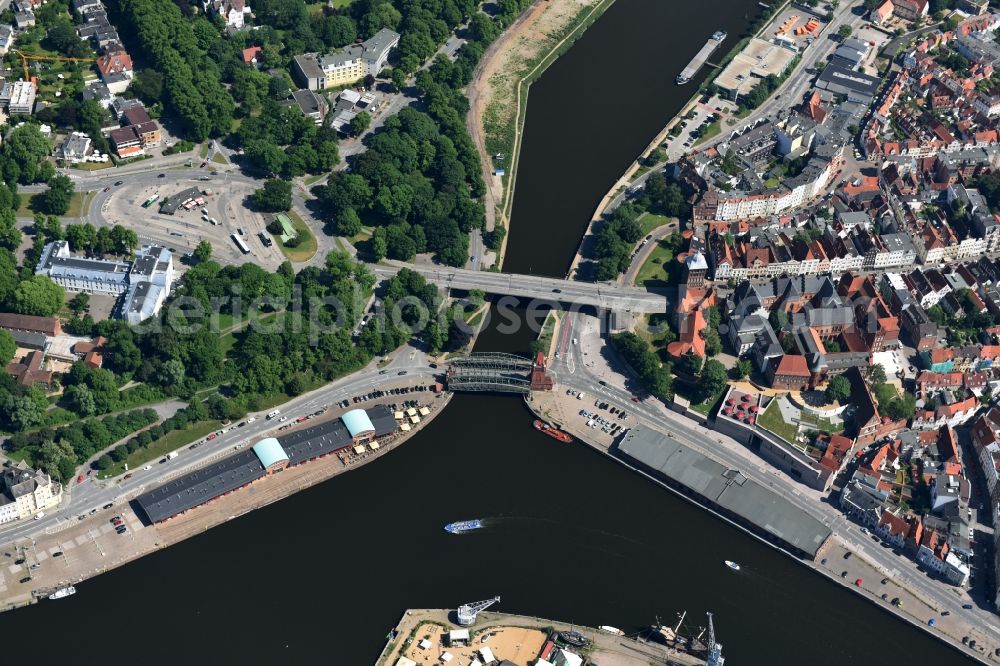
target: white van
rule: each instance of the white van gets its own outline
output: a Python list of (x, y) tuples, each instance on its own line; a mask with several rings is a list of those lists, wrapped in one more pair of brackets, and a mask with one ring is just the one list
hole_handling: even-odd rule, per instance
[(280, 415), (280, 410), (275, 410), (267, 414), (266, 419), (270, 420)]

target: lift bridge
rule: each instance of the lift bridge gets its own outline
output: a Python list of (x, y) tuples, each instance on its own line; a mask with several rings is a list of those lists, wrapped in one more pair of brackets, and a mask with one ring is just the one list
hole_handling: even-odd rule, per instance
[(448, 389), (454, 391), (527, 393), (533, 390), (552, 390), (552, 378), (545, 372), (545, 356), (539, 352), (534, 361), (526, 357), (512, 354), (493, 352), (484, 352), (451, 359), (446, 377)]

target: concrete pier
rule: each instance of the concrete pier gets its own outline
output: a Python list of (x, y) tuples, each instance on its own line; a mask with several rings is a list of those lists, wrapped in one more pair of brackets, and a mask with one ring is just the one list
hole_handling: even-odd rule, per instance
[(517, 666), (531, 666), (548, 638), (550, 631), (576, 631), (591, 641), (589, 647), (572, 650), (604, 666), (646, 666), (666, 663), (681, 666), (703, 666), (706, 660), (696, 656), (670, 649), (661, 644), (624, 636), (617, 636), (596, 629), (558, 621), (528, 616), (489, 612), (480, 613), (474, 626), (469, 628), (470, 638), (467, 646), (448, 646), (445, 636), (450, 630), (462, 628), (453, 622), (452, 612), (441, 609), (413, 609), (406, 611), (394, 629), (392, 636), (375, 662), (375, 666), (395, 666), (401, 656), (421, 666), (442, 663), (441, 656), (448, 651), (453, 657), (448, 663), (467, 664), (479, 648), (488, 647), (498, 660), (508, 660)]
[(705, 64), (711, 55), (722, 43), (724, 39), (718, 39), (716, 35), (712, 35), (694, 57), (682, 71), (677, 78), (678, 85), (689, 82)]

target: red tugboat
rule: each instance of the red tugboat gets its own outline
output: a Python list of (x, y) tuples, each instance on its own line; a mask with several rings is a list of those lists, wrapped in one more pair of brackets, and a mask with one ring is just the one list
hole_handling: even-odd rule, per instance
[(537, 418), (534, 422), (535, 429), (554, 438), (564, 443), (568, 443), (572, 442), (572, 437), (568, 434), (538, 419)]

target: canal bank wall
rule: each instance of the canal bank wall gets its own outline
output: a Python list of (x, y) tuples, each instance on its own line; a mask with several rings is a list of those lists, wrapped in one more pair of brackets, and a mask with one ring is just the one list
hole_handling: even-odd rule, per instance
[[(593, 25), (616, 0), (535, 0), (485, 52), (466, 90), (470, 103), (467, 126), (479, 153), (487, 187), (487, 231), (499, 224), (509, 230), (530, 86)], [(507, 159), (505, 173), (501, 176), (494, 175), (493, 154), (504, 154)], [(501, 268), (506, 253), (508, 232), (498, 252), (495, 267)]]
[[(961, 655), (986, 664), (998, 663), (992, 653), (980, 653), (962, 644), (958, 636), (945, 634), (939, 620), (938, 630), (901, 609), (884, 603), (870, 585), (854, 586), (855, 576), (839, 577), (834, 570), (843, 564), (835, 562), (848, 552), (858, 554), (855, 549), (832, 532), (818, 548), (814, 558), (774, 537), (763, 526), (750, 524), (745, 519), (726, 508), (718, 506), (695, 489), (659, 473), (648, 465), (633, 459), (618, 447), (618, 438), (611, 439), (599, 431), (577, 426), (571, 419), (564, 419), (556, 425), (593, 450), (604, 455), (633, 472), (644, 477), (762, 543), (788, 556), (794, 561), (842, 588), (849, 591), (910, 626), (918, 629)], [(526, 398), (524, 404), (533, 416), (551, 423), (554, 415), (551, 405), (544, 401)], [(884, 572), (876, 564), (864, 560), (868, 567), (867, 578), (891, 577), (895, 572)], [(923, 605), (929, 613), (941, 612), (914, 593), (910, 593), (907, 607), (911, 609), (918, 603)], [(673, 439), (671, 444), (712, 462), (710, 458), (697, 453)], [(701, 415), (688, 415), (693, 421), (703, 422)], [(900, 586), (899, 593), (904, 595), (905, 587)], [(835, 561), (826, 567), (827, 558)], [(558, 384), (552, 394), (558, 395)]]
[[(752, 34), (739, 39), (714, 66), (712, 71), (694, 90), (693, 94), (667, 122), (614, 183), (598, 204), (592, 215), (587, 229), (582, 237), (575, 257), (567, 273), (567, 278), (572, 278), (577, 270), (582, 259), (582, 250), (586, 237), (595, 233), (597, 225), (601, 223), (609, 209), (621, 203), (619, 199), (630, 185), (637, 186), (641, 184), (639, 180), (633, 180), (651, 153), (666, 140), (671, 130), (690, 112), (695, 109), (701, 96), (709, 85), (715, 78), (738, 53), (743, 50), (753, 37), (760, 37), (771, 24), (771, 17), (779, 16), (793, 1), (784, 0)], [(653, 165), (646, 171), (639, 175), (640, 178), (665, 166), (665, 162)], [(828, 24), (824, 23), (824, 31), (828, 28)]]

